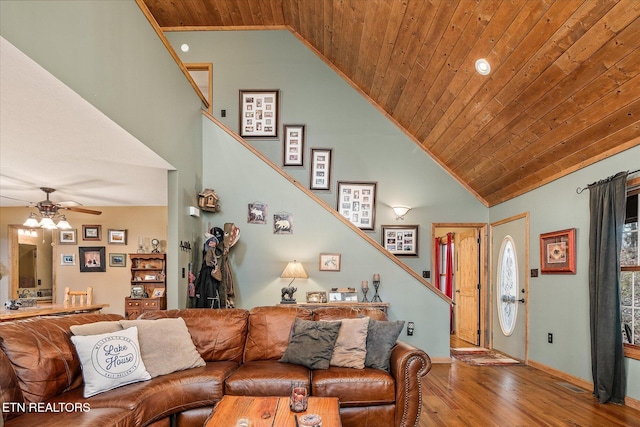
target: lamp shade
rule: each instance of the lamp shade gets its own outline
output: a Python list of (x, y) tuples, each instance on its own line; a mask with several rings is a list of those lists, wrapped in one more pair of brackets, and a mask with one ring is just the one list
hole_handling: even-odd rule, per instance
[(396, 219), (403, 219), (403, 218), (410, 209), (411, 211), (411, 207), (405, 206), (393, 206), (392, 208), (394, 212), (396, 215)]
[(280, 277), (283, 278), (293, 278), (291, 279), (300, 278), (309, 278), (304, 268), (301, 263), (294, 260), (294, 261), (288, 263)]

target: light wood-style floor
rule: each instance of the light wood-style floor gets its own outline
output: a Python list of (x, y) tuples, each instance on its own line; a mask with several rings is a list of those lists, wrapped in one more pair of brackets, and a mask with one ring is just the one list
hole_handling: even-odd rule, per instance
[[(472, 366), (454, 359), (452, 364), (434, 364), (430, 372), (424, 381), (423, 412), (420, 420), (420, 427), (443, 426), (447, 427), (458, 426), (488, 427), (493, 426), (604, 426), (640, 426), (640, 411), (624, 406), (609, 404), (599, 404), (589, 389), (578, 393), (560, 385), (564, 381), (534, 368), (522, 365), (514, 366)], [(468, 343), (452, 338), (452, 347), (471, 347)]]

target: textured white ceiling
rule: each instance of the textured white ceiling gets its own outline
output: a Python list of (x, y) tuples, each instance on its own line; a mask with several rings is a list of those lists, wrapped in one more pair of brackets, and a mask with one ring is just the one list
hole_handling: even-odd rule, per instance
[(0, 36), (0, 197), (0, 206), (26, 206), (25, 202), (35, 202), (46, 199), (39, 187), (51, 187), (57, 189), (50, 199), (56, 202), (73, 201), (85, 206), (167, 206), (167, 171), (175, 168), (20, 51), (5, 39)]

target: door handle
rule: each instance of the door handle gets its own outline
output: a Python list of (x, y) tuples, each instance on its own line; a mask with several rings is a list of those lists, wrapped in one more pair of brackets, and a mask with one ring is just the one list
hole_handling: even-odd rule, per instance
[(525, 303), (525, 299), (523, 298), (522, 298), (518, 300), (518, 302), (523, 303)]

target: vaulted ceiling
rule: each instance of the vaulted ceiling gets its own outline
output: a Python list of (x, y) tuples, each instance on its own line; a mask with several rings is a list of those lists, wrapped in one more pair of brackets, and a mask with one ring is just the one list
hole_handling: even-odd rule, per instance
[[(495, 205), (640, 143), (640, 1), (634, 0), (209, 0), (137, 0), (145, 4), (163, 31), (285, 28), (291, 31), (360, 91), (487, 206)], [(475, 71), (474, 64), (479, 57), (488, 59), (492, 72), (485, 77)]]

